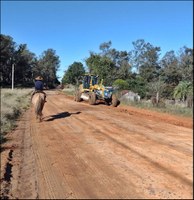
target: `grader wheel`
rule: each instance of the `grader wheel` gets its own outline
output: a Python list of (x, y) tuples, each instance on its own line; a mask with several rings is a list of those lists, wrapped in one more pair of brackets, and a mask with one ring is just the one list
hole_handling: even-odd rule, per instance
[(91, 105), (95, 105), (96, 101), (96, 94), (94, 92), (90, 92), (89, 97), (89, 104)]
[(119, 104), (120, 103), (118, 99), (115, 95), (112, 95), (112, 105), (113, 107), (117, 107)]
[(78, 102), (82, 101), (81, 100), (81, 93), (78, 91), (75, 92), (74, 100)]

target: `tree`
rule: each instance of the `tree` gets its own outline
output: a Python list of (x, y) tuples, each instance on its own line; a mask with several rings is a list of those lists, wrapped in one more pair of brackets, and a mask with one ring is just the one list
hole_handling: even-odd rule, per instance
[(100, 43), (99, 49), (102, 50), (102, 54), (103, 56), (107, 56), (109, 54), (109, 50), (112, 44), (112, 43), (110, 40), (109, 42), (105, 42), (101, 44)]
[(103, 57), (107, 57), (112, 61), (114, 65), (113, 72), (112, 74), (114, 74), (114, 80), (117, 79), (126, 79), (130, 76), (131, 72), (131, 65), (129, 64), (129, 60), (130, 54), (125, 51), (119, 51), (114, 48), (111, 48), (112, 43), (110, 40), (109, 42), (105, 42), (100, 45), (100, 50), (102, 50), (102, 53), (98, 54), (101, 55)]
[(130, 76), (131, 72), (131, 66), (129, 63), (129, 54), (125, 51), (117, 51), (116, 49), (112, 48), (111, 47), (112, 43), (110, 40), (109, 42), (105, 42), (101, 44), (99, 48), (102, 52), (98, 53), (90, 52), (90, 57), (86, 59), (86, 65), (88, 66), (90, 74), (91, 73), (95, 73), (93, 74), (99, 75), (100, 79), (104, 79), (104, 81), (106, 85), (110, 85), (117, 79), (126, 79)]
[(106, 56), (102, 56), (98, 54), (96, 54), (92, 52), (90, 52), (90, 57), (86, 59), (86, 63), (89, 69), (89, 72), (99, 76), (99, 79), (103, 79), (104, 80), (104, 84), (109, 85), (113, 84), (112, 83), (115, 79), (115, 74), (114, 72), (115, 66), (113, 62), (110, 58)]
[(16, 54), (15, 67), (15, 80), (16, 84), (20, 84), (24, 86), (32, 85), (33, 78), (32, 73), (32, 68), (34, 65), (36, 61), (35, 54), (29, 51), (26, 44), (20, 44), (17, 50), (15, 56)]
[(128, 89), (134, 92), (139, 94), (141, 97), (142, 98), (146, 97), (147, 91), (147, 85), (146, 81), (139, 75), (134, 73), (131, 76), (131, 77), (126, 80), (128, 84)]
[(44, 51), (38, 60), (38, 62), (36, 66), (34, 66), (33, 71), (34, 76), (41, 75), (44, 79), (48, 87), (54, 87), (56, 82), (57, 76), (56, 74), (59, 67), (60, 62), (59, 58), (60, 57), (56, 55), (56, 51), (52, 49), (47, 49), (49, 50)]
[(182, 80), (184, 81), (188, 81), (193, 82), (193, 49), (189, 48), (188, 49), (185, 45), (184, 47), (180, 49), (179, 54), (180, 54), (178, 60), (179, 58), (179, 69), (181, 70), (179, 70), (182, 76)]
[(188, 95), (191, 95), (191, 91), (193, 90), (193, 87), (191, 83), (187, 81), (180, 81), (180, 83), (175, 87), (174, 92), (174, 98), (176, 98), (181, 99), (184, 103)]
[(62, 81), (63, 84), (71, 84), (75, 85), (78, 84), (79, 79), (80, 81), (81, 76), (85, 74), (85, 70), (82, 63), (80, 62), (75, 62), (71, 65), (70, 65), (65, 73), (63, 78)]
[(174, 52), (175, 51), (168, 51), (161, 60), (160, 62), (161, 68), (161, 74), (165, 83), (170, 84), (172, 84), (177, 85), (181, 79), (181, 74), (178, 65), (178, 60)]
[(148, 83), (148, 88), (150, 95), (155, 97), (156, 99), (156, 104), (160, 103), (159, 102), (160, 97), (162, 92), (164, 91), (166, 84), (165, 85), (164, 80), (163, 82), (159, 76), (159, 79), (157, 81)]
[(1, 65), (0, 72), (0, 79), (1, 83), (7, 85), (11, 84), (11, 77), (12, 65), (15, 59), (15, 53), (16, 43), (14, 42), (12, 37), (6, 35), (0, 34), (0, 46), (1, 54), (0, 67)]
[(160, 68), (158, 61), (159, 57), (160, 47), (155, 47), (149, 43), (147, 43), (142, 39), (140, 39), (135, 42), (132, 42), (132, 43), (135, 49), (130, 52), (132, 56), (131, 57), (131, 62), (133, 66), (136, 71), (136, 73), (139, 73), (147, 82), (151, 82), (159, 76), (159, 72)]
[(179, 67), (179, 63), (178, 59), (175, 54), (174, 51), (168, 51), (170, 52), (166, 52), (166, 53), (163, 57), (160, 62), (161, 69), (160, 76), (161, 74), (161, 79), (165, 82), (166, 86), (165, 90), (164, 92), (166, 97), (173, 97), (173, 92), (175, 87), (178, 85), (179, 81), (181, 81), (182, 77), (182, 75)]
[(118, 88), (120, 90), (124, 90), (128, 89), (129, 86), (128, 85), (127, 81), (120, 79), (118, 79), (114, 81), (113, 86)]
[(14, 42), (12, 37), (3, 35), (1, 33), (0, 37), (1, 41), (1, 62), (0, 60), (1, 66), (1, 83), (4, 85), (11, 85), (12, 77), (12, 65), (14, 65), (14, 85), (20, 85), (27, 86), (31, 84), (32, 84), (32, 74), (31, 67), (35, 61), (35, 54), (29, 51), (26, 44), (22, 44), (18, 45)]
[(128, 79), (131, 75), (132, 74), (131, 71), (131, 66), (128, 61), (124, 60), (120, 63), (119, 69), (118, 67), (117, 73), (118, 75), (116, 76), (120, 79), (124, 79), (124, 80)]

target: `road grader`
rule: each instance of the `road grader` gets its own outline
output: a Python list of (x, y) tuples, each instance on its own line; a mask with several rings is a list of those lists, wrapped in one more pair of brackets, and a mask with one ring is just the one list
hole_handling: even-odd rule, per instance
[(98, 82), (98, 76), (91, 74), (85, 74), (82, 78), (82, 82), (79, 86), (75, 91), (74, 100), (78, 102), (83, 101), (81, 100), (88, 101), (90, 105), (94, 105), (98, 102), (97, 101), (103, 102), (107, 105), (112, 105), (113, 107), (117, 107), (119, 104), (120, 103), (118, 99), (114, 93), (114, 91), (112, 87), (105, 87), (103, 84), (103, 78), (100, 83), (99, 85)]

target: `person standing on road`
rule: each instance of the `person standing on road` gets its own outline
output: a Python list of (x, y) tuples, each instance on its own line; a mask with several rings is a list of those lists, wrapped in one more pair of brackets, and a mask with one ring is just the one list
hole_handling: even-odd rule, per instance
[(32, 94), (31, 99), (32, 100), (34, 94), (39, 92), (44, 94), (44, 98), (45, 102), (47, 102), (46, 99), (46, 94), (43, 90), (44, 86), (43, 82), (43, 78), (40, 76), (39, 76), (35, 78), (35, 90)]

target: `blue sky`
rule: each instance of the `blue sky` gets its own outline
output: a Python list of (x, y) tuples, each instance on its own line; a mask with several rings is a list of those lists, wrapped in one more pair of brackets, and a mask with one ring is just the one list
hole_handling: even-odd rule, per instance
[(26, 44), (29, 50), (39, 56), (50, 47), (55, 50), (60, 59), (60, 69), (57, 74), (60, 81), (63, 76), (65, 71), (74, 61), (82, 62), (85, 67), (84, 59), (88, 58), (91, 51), (98, 53), (100, 44), (110, 41), (112, 42), (112, 48), (124, 51), (129, 51), (133, 49), (132, 41), (133, 42), (139, 39), (143, 39), (153, 45), (161, 47), (161, 56), (172, 49), (176, 52), (185, 45), (193, 49), (193, 1), (4, 1), (1, 1), (1, 33), (12, 37), (17, 44)]

